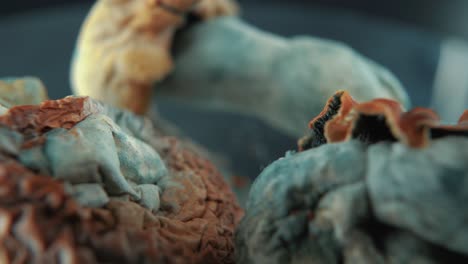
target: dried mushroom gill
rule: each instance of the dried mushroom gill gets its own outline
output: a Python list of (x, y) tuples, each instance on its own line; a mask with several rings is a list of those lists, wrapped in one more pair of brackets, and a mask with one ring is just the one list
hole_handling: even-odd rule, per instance
[(405, 112), (401, 104), (396, 101), (387, 99), (376, 99), (363, 103), (357, 103), (347, 91), (338, 91), (330, 98), (322, 112), (309, 123), (311, 134), (299, 140), (298, 146), (301, 151), (316, 147), (328, 143), (333, 143), (345, 141), (352, 139), (358, 139), (363, 142), (372, 144), (383, 141), (395, 142), (398, 141), (415, 148), (419, 148), (428, 146), (431, 140), (451, 135), (468, 136), (468, 109), (460, 118), (458, 124), (454, 125), (445, 125), (441, 124), (441, 120), (435, 112), (429, 109), (417, 107), (409, 111)]
[(0, 263), (62, 263), (107, 263), (111, 262), (128, 263), (232, 263), (234, 250), (233, 241), (234, 229), (242, 213), (233, 194), (221, 175), (211, 163), (192, 151), (191, 146), (165, 135), (147, 119), (105, 105), (87, 97), (67, 97), (63, 99), (45, 101), (37, 105), (21, 105), (23, 101), (20, 95), (15, 104), (0, 116), (0, 216)]

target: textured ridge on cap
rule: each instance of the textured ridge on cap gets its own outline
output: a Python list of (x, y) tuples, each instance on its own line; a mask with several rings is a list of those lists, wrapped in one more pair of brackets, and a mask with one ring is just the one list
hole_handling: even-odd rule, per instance
[(17, 131), (30, 136), (36, 136), (55, 128), (65, 128), (69, 129), (78, 123), (82, 121), (91, 114), (96, 113), (101, 109), (96, 102), (87, 97), (79, 97), (69, 96), (59, 100), (47, 100), (38, 105), (23, 105), (10, 108), (5, 114), (0, 116), (0, 123), (1, 123)]
[[(118, 218), (108, 209), (97, 209), (85, 208), (79, 205), (65, 193), (64, 186), (52, 178), (35, 174), (14, 161), (9, 160), (0, 162), (0, 217), (3, 223), (0, 233), (0, 263), (55, 263), (67, 260), (67, 263), (101, 263), (106, 262), (133, 263), (143, 260), (161, 263), (185, 263), (186, 258), (179, 253), (176, 245), (167, 245), (165, 241), (159, 240), (142, 230), (136, 228), (123, 230)], [(171, 255), (171, 261), (167, 260)]]

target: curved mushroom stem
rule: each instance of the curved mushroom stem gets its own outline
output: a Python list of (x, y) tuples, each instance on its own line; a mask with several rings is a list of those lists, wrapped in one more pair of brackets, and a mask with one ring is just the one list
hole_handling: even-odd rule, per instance
[(92, 9), (81, 30), (72, 64), (71, 75), (72, 88), (77, 95), (90, 96), (115, 106), (128, 109), (139, 114), (145, 114), (150, 106), (153, 84), (165, 78), (173, 69), (172, 56), (170, 52), (173, 36), (176, 30), (183, 25), (187, 13), (192, 12), (204, 19), (222, 15), (236, 14), (237, 8), (233, 0), (99, 0)]
[(153, 89), (157, 91), (157, 96), (168, 96), (219, 110), (235, 111), (257, 116), (278, 128), (296, 137), (304, 133), (310, 116), (318, 114), (324, 101), (338, 89), (346, 89), (359, 100), (365, 101), (378, 97), (395, 99), (408, 106), (408, 98), (398, 81), (384, 68), (361, 56), (342, 44), (310, 37), (282, 38), (257, 30), (235, 18), (216, 19), (200, 23), (182, 33), (175, 43), (175, 72), (166, 80), (161, 83), (174, 68), (174, 62), (170, 51), (174, 33), (184, 22), (183, 15), (191, 10), (203, 18), (236, 13), (236, 7), (231, 0), (169, 0), (100, 0), (95, 5), (84, 25), (78, 41), (77, 52), (72, 68), (72, 86), (77, 95), (87, 95), (119, 107), (129, 109), (138, 114), (146, 113), (152, 100)]
[(198, 24), (182, 33), (175, 40), (176, 69), (164, 83), (156, 84), (155, 93), (157, 97), (166, 96), (205, 107), (251, 114), (296, 137), (303, 135), (311, 116), (317, 115), (321, 110), (324, 102), (338, 89), (346, 89), (358, 100), (368, 100), (379, 97), (394, 99), (408, 106), (409, 100), (399, 81), (387, 70), (373, 62), (361, 56), (343, 44), (310, 37), (297, 37), (290, 39), (283, 38), (257, 30), (235, 18), (221, 18)]

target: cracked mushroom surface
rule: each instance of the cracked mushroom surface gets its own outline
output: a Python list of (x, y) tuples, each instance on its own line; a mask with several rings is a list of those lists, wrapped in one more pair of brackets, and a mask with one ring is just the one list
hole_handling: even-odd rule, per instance
[(328, 102), (323, 112), (311, 121), (312, 134), (300, 141), (301, 152), (291, 152), (266, 168), (254, 182), (247, 202), (246, 213), (236, 232), (237, 261), (241, 263), (456, 263), (468, 262), (468, 229), (465, 222), (468, 216), (464, 209), (468, 193), (468, 143), (465, 111), (457, 125), (441, 125), (436, 114), (428, 109), (416, 108), (407, 112), (396, 102), (380, 99), (364, 103), (356, 103), (347, 92), (339, 91)]
[(207, 160), (198, 155), (185, 143), (164, 135), (145, 118), (107, 106), (88, 97), (67, 97), (60, 100), (50, 100), (37, 105), (21, 105), (10, 108), (5, 114), (0, 116), (0, 201), (0, 218), (4, 224), (1, 228), (0, 263), (59, 263), (64, 260), (73, 263), (106, 263), (118, 261), (122, 263), (232, 263), (234, 251), (233, 239), (234, 229), (242, 214), (234, 195), (216, 168)]
[(99, 0), (94, 5), (82, 27), (77, 44), (72, 69), (72, 76), (71, 80), (74, 91), (77, 95), (88, 96), (104, 101), (109, 104), (132, 111), (139, 114), (145, 114), (149, 107), (153, 90), (153, 84), (160, 81), (170, 73), (174, 67), (172, 56), (170, 51), (175, 31), (184, 24), (186, 17), (189, 13), (205, 19), (223, 15), (231, 15), (237, 13), (237, 6), (233, 0)]

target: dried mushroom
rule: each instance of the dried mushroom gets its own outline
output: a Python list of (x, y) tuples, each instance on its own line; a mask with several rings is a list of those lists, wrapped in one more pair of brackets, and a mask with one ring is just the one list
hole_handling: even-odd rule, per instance
[(3, 221), (0, 248), (0, 263), (33, 262), (38, 263), (58, 263), (66, 260), (75, 263), (232, 263), (234, 251), (233, 239), (234, 229), (242, 214), (235, 197), (221, 175), (211, 163), (192, 151), (190, 146), (158, 131), (148, 119), (106, 105), (87, 97), (67, 97), (60, 100), (45, 101), (38, 105), (22, 105), (13, 107), (0, 117), (0, 217)]
[(255, 181), (250, 192), (245, 215), (236, 232), (237, 262), (242, 263), (327, 263), (399, 264), (412, 263), (464, 263), (468, 261), (468, 229), (465, 222), (468, 214), (464, 208), (468, 194), (468, 141), (465, 111), (458, 124), (453, 126), (441, 125), (437, 116), (432, 110), (417, 108), (406, 113), (398, 102), (385, 99), (378, 99), (365, 103), (356, 103), (346, 91), (340, 91), (329, 99), (325, 108), (310, 124), (313, 133), (299, 142), (302, 152), (291, 152), (266, 168)]
[[(109, 1), (102, 0), (97, 2), (83, 26), (72, 65), (72, 84), (76, 94), (89, 96), (141, 114), (146, 113), (154, 99), (151, 94), (159, 98), (166, 97), (188, 103), (217, 110), (232, 111), (254, 116), (295, 137), (302, 135), (311, 115), (318, 114), (324, 100), (339, 87), (347, 88), (360, 100), (368, 100), (381, 97), (397, 100), (408, 107), (410, 101), (399, 81), (385, 68), (359, 54), (349, 47), (341, 43), (305, 36), (286, 38), (261, 31), (234, 16), (229, 16), (193, 22), (182, 30), (173, 38), (175, 29), (181, 25), (182, 18), (166, 10), (180, 10), (183, 14), (194, 1), (159, 1), (155, 8), (144, 7), (149, 1)], [(206, 17), (225, 14), (232, 14), (235, 9), (231, 0), (201, 0), (192, 11)]]

